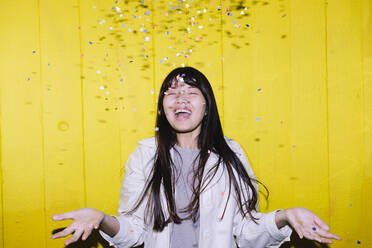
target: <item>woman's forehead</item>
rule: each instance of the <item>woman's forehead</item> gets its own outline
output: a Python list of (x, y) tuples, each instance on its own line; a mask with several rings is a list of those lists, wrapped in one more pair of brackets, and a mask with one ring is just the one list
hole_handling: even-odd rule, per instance
[(183, 81), (179, 81), (175, 79), (174, 79), (171, 84), (170, 88), (174, 89), (179, 88), (196, 88), (193, 86), (188, 84)]

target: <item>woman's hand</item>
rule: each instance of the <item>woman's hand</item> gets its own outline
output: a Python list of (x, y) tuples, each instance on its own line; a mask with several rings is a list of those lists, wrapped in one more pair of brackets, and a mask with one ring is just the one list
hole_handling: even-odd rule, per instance
[(64, 243), (66, 246), (71, 243), (78, 241), (82, 235), (82, 240), (86, 240), (91, 233), (93, 229), (98, 229), (101, 223), (105, 216), (103, 212), (90, 208), (83, 208), (73, 211), (54, 215), (52, 218), (53, 220), (58, 221), (67, 219), (71, 219), (74, 221), (68, 227), (52, 236), (52, 239), (61, 238), (73, 233), (72, 237), (70, 238)]
[(301, 239), (304, 237), (310, 240), (314, 240), (323, 243), (332, 243), (331, 239), (335, 239), (339, 240), (342, 239), (338, 236), (329, 232), (330, 229), (328, 225), (323, 221), (315, 214), (309, 210), (305, 208), (290, 208), (288, 209), (282, 210), (276, 213), (275, 220), (278, 228), (280, 228), (287, 224), (294, 228), (297, 233)]

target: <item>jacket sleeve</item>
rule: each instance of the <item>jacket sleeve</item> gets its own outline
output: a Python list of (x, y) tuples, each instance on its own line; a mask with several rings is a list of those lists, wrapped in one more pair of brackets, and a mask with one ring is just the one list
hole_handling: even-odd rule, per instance
[(125, 175), (121, 186), (119, 203), (118, 216), (114, 216), (120, 224), (120, 230), (113, 238), (101, 231), (100, 232), (103, 238), (109, 242), (111, 246), (118, 248), (127, 248), (140, 245), (144, 242), (144, 237), (147, 227), (144, 221), (144, 215), (146, 198), (143, 202), (133, 214), (126, 214), (125, 211), (132, 210), (141, 195), (146, 183), (145, 169), (146, 163), (143, 152), (140, 146), (135, 149), (135, 150), (130, 156), (125, 167)]
[[(234, 219), (234, 228), (233, 232), (236, 239), (237, 245), (241, 248), (248, 248), (252, 247), (256, 248), (261, 247), (279, 247), (283, 242), (288, 241), (293, 230), (288, 226), (278, 229), (275, 220), (275, 215), (278, 210), (268, 213), (252, 212), (253, 217), (257, 219), (256, 223), (248, 216), (244, 217), (238, 212)], [(239, 158), (246, 170), (250, 178), (256, 179), (256, 178), (243, 150), (240, 145), (236, 142), (231, 140), (233, 150)], [(257, 193), (258, 191), (258, 187), (257, 183), (254, 183)], [(258, 204), (257, 207), (258, 210)]]

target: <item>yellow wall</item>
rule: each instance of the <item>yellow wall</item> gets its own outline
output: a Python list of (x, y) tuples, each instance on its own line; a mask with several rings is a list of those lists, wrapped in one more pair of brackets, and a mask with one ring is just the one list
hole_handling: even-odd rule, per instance
[(179, 1), (146, 1), (83, 0), (66, 0), (60, 1), (32, 0), (4, 1), (0, 3), (0, 56), (1, 130), (0, 247), (62, 247), (63, 240), (50, 240), (51, 232), (70, 223), (55, 223), (50, 220), (53, 214), (87, 206), (100, 209), (112, 215), (116, 212), (119, 188), (125, 162), (139, 140), (153, 135), (157, 92), (164, 77), (170, 70), (183, 64), (193, 66), (205, 73), (213, 85), (226, 135), (237, 140), (243, 146), (258, 177), (271, 190), (269, 205), (262, 201), (262, 211), (295, 206), (307, 207), (319, 214), (343, 240), (331, 247), (372, 247), (372, 199), (372, 0), (315, 0), (199, 1), (185, 1), (177, 8)]

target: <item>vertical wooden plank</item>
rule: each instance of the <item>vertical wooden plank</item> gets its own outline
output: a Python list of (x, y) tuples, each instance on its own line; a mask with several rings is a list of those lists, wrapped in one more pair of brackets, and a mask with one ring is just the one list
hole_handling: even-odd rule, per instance
[(358, 1), (335, 1), (328, 1), (327, 15), (328, 23), (327, 27), (328, 39), (327, 57), (328, 65), (329, 146), (330, 174), (330, 215), (332, 229), (344, 239), (334, 247), (354, 247), (366, 245), (367, 240), (362, 240), (363, 234), (368, 228), (361, 226), (362, 220), (367, 217), (362, 215), (362, 193), (363, 176), (366, 160), (365, 139), (363, 130), (364, 120), (364, 114), (362, 53), (362, 2)]
[(224, 100), (223, 93), (225, 88), (223, 78), (223, 66), (225, 62), (222, 52), (223, 47), (222, 36), (222, 23), (221, 19), (223, 10), (220, 1), (215, 1), (203, 0), (201, 1), (196, 1), (188, 2), (186, 6), (186, 22), (187, 40), (186, 44), (187, 58), (187, 65), (191, 66), (201, 71), (208, 79), (213, 89), (222, 125), (224, 122)]
[(44, 174), (43, 131), (42, 127), (41, 96), (40, 62), (41, 50), (39, 42), (39, 10), (38, 1), (29, 1), (7, 2), (1, 1), (0, 6), (0, 19), (3, 24), (0, 45), (2, 59), (0, 69), (1, 94), (1, 144), (3, 185), (3, 213), (2, 220), (4, 232), (2, 246), (7, 247), (46, 247), (45, 240), (47, 231), (45, 227)]
[(254, 37), (256, 32), (255, 11), (256, 6), (252, 3), (240, 4), (236, 4), (232, 1), (227, 1), (222, 7), (223, 38), (222, 39), (225, 65), (223, 73), (225, 82), (224, 89), (224, 94), (225, 102), (224, 106), (225, 120), (225, 134), (240, 143), (245, 151), (256, 175), (258, 171), (255, 138), (255, 129), (253, 126), (255, 113), (253, 109), (256, 92), (253, 71), (254, 62), (253, 57), (253, 53), (255, 48)]
[(41, 27), (40, 31), (41, 49), (41, 69), (42, 87), (41, 91), (42, 115), (44, 134), (44, 140), (46, 187), (45, 195), (46, 203), (46, 217), (47, 234), (46, 241), (47, 247), (62, 245), (65, 239), (50, 240), (52, 230), (69, 225), (72, 221), (60, 222), (55, 222), (51, 220), (52, 215), (80, 208), (85, 206), (85, 178), (82, 115), (80, 72), (79, 10), (78, 1), (72, 0), (61, 2), (53, 2), (40, 0), (40, 19)]
[[(291, 62), (291, 118), (290, 143), (291, 151), (289, 159), (291, 162), (291, 168), (295, 182), (293, 186), (294, 202), (297, 206), (302, 206), (310, 209), (316, 213), (324, 220), (328, 223), (329, 217), (329, 187), (328, 183), (329, 175), (328, 167), (327, 110), (326, 59), (326, 33), (325, 6), (323, 1), (311, 0), (313, 1), (299, 2), (297, 1), (291, 2)], [(282, 169), (285, 175), (285, 164)], [(286, 185), (284, 177), (282, 183)]]
[(120, 89), (120, 95), (124, 97), (123, 108), (120, 114), (120, 127), (122, 150), (121, 148), (122, 160), (121, 175), (123, 175), (123, 169), (128, 158), (138, 144), (140, 140), (154, 136), (155, 132), (155, 109), (154, 107), (156, 90), (154, 84), (154, 64), (155, 60), (154, 55), (154, 33), (158, 29), (153, 23), (154, 14), (153, 1), (130, 1), (121, 6), (125, 11), (125, 19), (120, 23), (126, 25), (120, 29), (125, 41), (118, 43), (121, 45), (117, 51), (117, 55), (123, 70), (124, 76), (124, 83)]
[[(2, 125), (1, 119), (2, 121), (2, 109), (0, 106), (0, 248), (4, 248), (4, 220), (3, 207), (4, 203), (3, 198), (3, 175), (2, 156), (2, 127), (1, 123)], [(2, 80), (0, 80), (0, 105), (3, 106), (2, 95)]]
[[(2, 108), (0, 107), (0, 248), (3, 248), (4, 246), (4, 220), (3, 207), (4, 203), (3, 198), (3, 176), (2, 157), (2, 121), (1, 123), (2, 117)], [(2, 80), (0, 80), (0, 106), (4, 106), (3, 105), (2, 96)]]
[(363, 72), (364, 108), (364, 131), (363, 133), (365, 137), (365, 164), (364, 173), (361, 196), (362, 200), (362, 211), (361, 215), (363, 216), (361, 226), (364, 227), (361, 236), (363, 241), (362, 245), (370, 244), (372, 241), (372, 231), (369, 227), (372, 217), (372, 212), (370, 211), (372, 207), (372, 198), (370, 197), (372, 190), (372, 117), (372, 0), (362, 0), (362, 14), (363, 48)]
[(237, 140), (243, 147), (258, 179), (266, 185), (270, 192), (270, 209), (264, 198), (260, 197), (260, 204), (262, 212), (279, 206), (284, 207), (290, 205), (293, 194), (291, 193), (293, 181), (287, 179), (294, 176), (289, 172), (288, 177), (288, 158), (290, 154), (289, 130), (290, 126), (290, 114), (288, 110), (291, 105), (291, 81), (290, 68), (291, 64), (290, 49), (290, 26), (291, 10), (288, 1), (273, 2), (267, 3), (257, 1), (245, 4), (234, 4), (231, 0), (224, 10), (224, 35), (223, 39), (225, 56), (224, 74), (226, 79), (225, 90), (225, 119), (226, 133)]
[(187, 43), (186, 12), (187, 11), (185, 4), (177, 1), (152, 1), (154, 10), (153, 21), (154, 26), (153, 35), (153, 55), (154, 77), (154, 82), (156, 105), (157, 105), (158, 94), (163, 81), (170, 71), (178, 67), (187, 66), (188, 62), (187, 57), (191, 56), (191, 52), (187, 49)]
[(122, 82), (119, 81), (121, 71), (118, 71), (118, 65), (116, 53), (117, 46), (116, 41), (118, 34), (119, 25), (116, 21), (116, 17), (118, 13), (114, 7), (114, 1), (92, 1), (80, 0), (81, 49), (82, 67), (82, 86), (84, 141), (85, 145), (86, 201), (87, 206), (98, 209), (109, 214), (116, 214), (120, 185), (120, 148), (119, 109), (122, 102), (119, 93)]
[[(0, 220), (0, 248), (3, 248), (4, 246), (4, 220), (3, 207), (4, 203), (3, 198), (3, 175), (2, 170), (3, 172), (2, 163), (2, 129), (0, 124)], [(0, 104), (3, 105), (2, 98), (2, 93), (1, 88), (2, 84), (0, 82)], [(1, 123), (2, 116), (1, 111), (1, 107), (0, 109), (0, 123)]]

